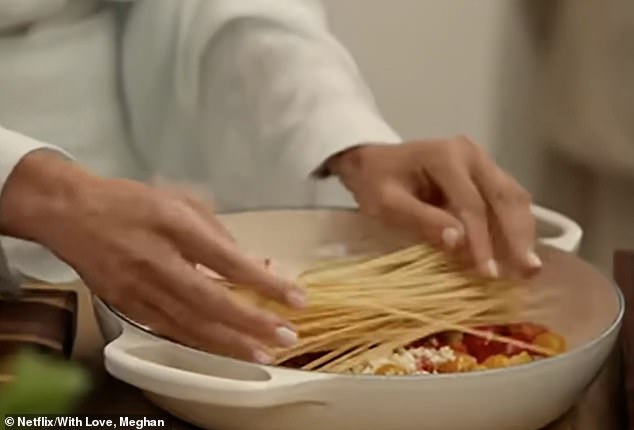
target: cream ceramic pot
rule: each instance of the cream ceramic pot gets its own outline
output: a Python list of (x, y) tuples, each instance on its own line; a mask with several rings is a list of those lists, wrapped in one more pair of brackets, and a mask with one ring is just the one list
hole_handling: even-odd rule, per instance
[[(535, 213), (546, 236), (539, 251), (545, 263), (543, 271), (534, 281), (533, 289), (556, 289), (561, 296), (561, 307), (543, 315), (538, 321), (565, 335), (571, 350), (558, 357), (510, 368), (473, 373), (395, 377), (356, 375), (338, 375), (251, 364), (197, 351), (163, 339), (97, 300), (95, 306), (104, 335), (110, 342), (105, 349), (105, 366), (113, 376), (141, 389), (155, 404), (176, 416), (203, 428), (221, 430), (418, 430), (538, 430), (570, 409), (598, 373), (615, 344), (624, 310), (623, 301), (618, 289), (595, 270), (573, 255), (581, 238), (581, 231), (575, 223), (562, 216), (542, 208), (535, 208)], [(275, 260), (290, 271), (299, 272), (326, 250), (387, 250), (413, 242), (407, 234), (386, 229), (354, 211), (318, 209), (314, 210), (266, 210), (222, 215), (222, 220), (244, 249)]]

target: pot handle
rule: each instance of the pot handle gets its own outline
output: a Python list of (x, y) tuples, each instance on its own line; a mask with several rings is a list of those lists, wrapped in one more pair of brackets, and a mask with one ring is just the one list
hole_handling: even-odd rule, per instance
[(566, 252), (573, 253), (577, 253), (582, 237), (582, 231), (579, 225), (570, 219), (558, 213), (534, 204), (531, 209), (537, 221), (547, 226), (556, 228), (559, 232), (557, 236), (539, 239), (540, 242)]
[[(331, 379), (329, 375), (258, 365), (204, 353), (152, 337), (126, 325), (121, 335), (104, 348), (105, 369), (114, 377), (145, 391), (167, 397), (231, 407), (268, 407), (313, 400), (302, 396), (308, 392), (306, 385), (320, 380)], [(188, 365), (183, 365), (184, 362), (197, 362), (202, 371), (187, 370)], [(179, 357), (182, 363), (169, 361)], [(245, 375), (252, 376), (245, 380)]]

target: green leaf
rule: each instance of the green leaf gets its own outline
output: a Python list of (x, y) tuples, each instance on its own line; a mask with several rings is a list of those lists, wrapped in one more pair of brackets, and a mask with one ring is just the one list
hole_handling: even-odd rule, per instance
[(0, 416), (8, 414), (60, 414), (69, 413), (81, 396), (90, 389), (90, 380), (86, 371), (75, 363), (57, 359), (30, 351), (26, 351), (17, 355), (11, 363), (9, 370), (14, 377), (12, 381), (0, 389)]

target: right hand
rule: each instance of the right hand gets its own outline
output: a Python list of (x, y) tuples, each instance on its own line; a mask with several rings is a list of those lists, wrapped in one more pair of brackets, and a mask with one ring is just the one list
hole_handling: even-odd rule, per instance
[(159, 333), (194, 347), (237, 358), (266, 363), (272, 359), (266, 352), (268, 346), (291, 346), (296, 340), (296, 334), (290, 324), (278, 316), (232, 299), (226, 289), (195, 268), (196, 263), (206, 266), (234, 283), (246, 286), (281, 303), (295, 307), (302, 307), (305, 299), (303, 292), (292, 282), (270, 272), (260, 263), (242, 253), (215, 217), (211, 208), (198, 199), (127, 180), (98, 178), (51, 153), (35, 152), (24, 158), (13, 171), (6, 184), (0, 202), (0, 233), (37, 242), (47, 247), (74, 269), (93, 292), (127, 316)]
[(442, 247), (446, 250), (466, 259), (482, 276), (493, 277), (518, 275), (522, 277), (533, 276), (541, 269), (542, 263), (535, 251), (536, 221), (531, 209), (531, 196), (518, 182), (500, 168), (482, 148), (466, 137), (444, 139), (426, 139), (397, 144), (364, 144), (348, 150), (329, 160), (328, 166), (354, 196), (362, 211), (390, 225), (406, 228), (428, 243)]

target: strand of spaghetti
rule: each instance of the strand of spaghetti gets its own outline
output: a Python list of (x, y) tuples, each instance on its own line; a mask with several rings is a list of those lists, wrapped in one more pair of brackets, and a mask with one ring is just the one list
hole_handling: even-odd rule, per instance
[[(387, 318), (380, 321), (370, 318), (356, 320), (348, 324), (339, 325), (337, 330), (318, 331), (310, 332), (302, 335), (297, 345), (292, 348), (303, 347), (307, 342), (336, 343), (339, 339), (343, 339), (349, 337), (353, 338), (366, 331), (375, 333), (386, 324), (396, 320), (393, 318)], [(378, 333), (377, 337), (381, 337), (383, 333)]]
[[(416, 259), (431, 255), (428, 249), (419, 245), (413, 246), (394, 253), (380, 256), (359, 264), (355, 264), (348, 266), (331, 269), (323, 269), (319, 272), (316, 275), (321, 275), (321, 278), (335, 274), (339, 276), (346, 275), (350, 275), (356, 272), (360, 272), (371, 271), (386, 265), (402, 263), (403, 260), (412, 259)], [(303, 278), (300, 274), (300, 279), (304, 279)], [(313, 273), (313, 279), (315, 276)]]
[[(370, 290), (358, 292), (354, 298), (370, 297), (378, 301), (390, 300), (400, 303), (406, 303), (403, 299), (412, 299), (418, 296), (424, 297), (426, 302), (460, 299), (467, 300), (471, 298), (477, 299), (487, 295), (486, 293), (475, 289), (464, 289), (460, 290), (451, 290), (443, 292), (436, 292), (432, 291), (428, 294), (405, 294), (408, 292), (404, 290), (403, 295), (396, 296), (387, 294), (381, 291), (376, 291)], [(342, 294), (328, 293), (316, 295), (310, 295), (311, 303), (315, 306), (332, 303), (330, 300), (340, 298)], [(347, 298), (338, 302), (342, 305), (347, 304)], [(504, 294), (504, 297), (512, 297), (512, 294)], [(496, 299), (493, 296), (491, 300)], [(488, 297), (483, 297), (488, 300)]]
[[(530, 344), (514, 339), (484, 331), (474, 329), (458, 324), (443, 321), (439, 322), (443, 327), (443, 329), (459, 331), (490, 340), (510, 344), (542, 355), (551, 356), (555, 355), (555, 351), (535, 345)], [(428, 319), (420, 315), (409, 312), (402, 311), (398, 309), (390, 308), (386, 308), (380, 304), (372, 303), (366, 303), (366, 306), (375, 307), (384, 311), (385, 312), (391, 312), (407, 316), (411, 318), (420, 320), (421, 322), (430, 323)]]
[[(360, 279), (350, 280), (349, 282), (326, 285), (308, 285), (309, 291), (309, 296), (313, 298), (343, 291), (358, 289), (358, 292), (371, 291), (376, 294), (382, 293), (394, 295), (394, 287), (404, 291), (412, 290), (418, 294), (424, 294), (426, 295), (435, 290), (455, 290), (464, 292), (479, 291), (484, 291), (489, 293), (498, 291), (501, 294), (510, 294), (510, 291), (501, 289), (508, 286), (486, 286), (449, 279), (446, 280), (439, 276), (432, 276), (423, 281), (411, 281), (406, 283), (402, 283), (394, 281), (389, 281), (370, 283)], [(424, 291), (420, 290), (425, 287)]]
[(389, 273), (390, 276), (400, 276), (419, 271), (423, 270), (427, 270), (436, 269), (442, 267), (444, 263), (439, 255), (437, 259), (433, 259), (415, 260)]
[[(331, 314), (329, 318), (325, 318), (322, 320), (314, 320), (312, 323), (303, 325), (301, 329), (309, 329), (318, 328), (335, 324), (343, 325), (348, 323), (348, 319), (353, 319), (353, 315), (354, 309), (359, 309), (368, 308), (364, 306), (360, 306), (349, 305), (344, 310), (340, 310)], [(434, 308), (441, 307), (449, 307), (456, 306), (460, 307), (458, 303), (451, 303), (456, 298), (452, 295), (447, 295), (446, 297), (438, 298), (432, 302), (426, 304), (426, 306), (415, 306), (415, 303), (410, 306), (401, 306), (401, 309), (407, 311), (413, 309), (419, 312), (422, 310), (429, 310), (433, 312)], [(483, 310), (495, 308), (501, 305), (505, 305), (504, 300), (496, 299), (491, 299), (485, 302), (479, 301), (478, 305), (481, 307), (486, 304), (486, 308)], [(291, 319), (294, 323), (303, 320), (300, 318), (294, 319), (291, 315)], [(391, 307), (389, 301), (383, 301), (384, 306)], [(342, 319), (342, 314), (347, 314), (351, 316), (347, 319)], [(357, 298), (357, 305), (360, 298)]]
[(351, 349), (342, 347), (322, 356), (318, 359), (312, 361), (305, 365), (301, 367), (302, 370), (313, 371), (327, 371), (326, 366), (332, 361), (336, 359), (340, 356), (347, 357), (352, 354), (359, 350), (363, 350), (367, 348), (367, 345), (362, 345), (358, 347)]
[[(362, 338), (372, 337), (374, 341), (382, 341), (382, 340), (373, 335), (374, 331), (365, 331), (360, 333), (366, 333), (366, 336), (356, 336), (352, 337), (352, 340), (356, 340), (357, 344)], [(396, 323), (392, 323), (391, 326), (387, 324), (384, 324), (384, 327), (397, 328), (400, 324)], [(383, 336), (380, 337), (386, 339), (391, 333), (382, 331)], [(342, 343), (342, 339), (336, 337), (337, 342), (336, 343), (338, 348)], [(292, 355), (295, 357), (298, 351), (293, 351), (293, 353), (288, 353), (284, 358), (289, 359), (285, 357)], [(345, 341), (344, 345), (350, 341)], [(417, 329), (420, 331), (420, 328)], [(327, 345), (328, 343), (323, 344)]]
[[(372, 361), (374, 359), (382, 357), (390, 353), (395, 349), (392, 345), (406, 345), (418, 339), (421, 334), (420, 330), (418, 333), (413, 333), (405, 334), (399, 337), (399, 340), (395, 341), (391, 344), (386, 344), (380, 345), (375, 348), (366, 351), (353, 357), (341, 362), (331, 370), (338, 371), (345, 371), (358, 365)], [(429, 329), (433, 332), (433, 327)]]
[(311, 282), (304, 285), (308, 288), (321, 289), (335, 289), (348, 288), (353, 285), (363, 284), (374, 288), (386, 285), (397, 285), (401, 287), (438, 284), (438, 282), (442, 282), (441, 286), (464, 286), (468, 285), (473, 287), (493, 290), (512, 287), (518, 287), (517, 283), (513, 283), (506, 281), (487, 282), (476, 278), (469, 278), (464, 275), (453, 273), (433, 273), (421, 271), (423, 272), (408, 274), (409, 278), (399, 277), (393, 278), (388, 276), (380, 277), (375, 276), (363, 277), (348, 277), (344, 279)]
[[(376, 319), (380, 321), (385, 318), (384, 316), (370, 315), (365, 317), (361, 314), (351, 314), (353, 315), (339, 314), (337, 324), (340, 325), (349, 325), (352, 321), (356, 319), (355, 316), (360, 317), (365, 319), (372, 318)], [(309, 331), (314, 328), (332, 327), (332, 325), (321, 324), (318, 322), (304, 325), (301, 328), (302, 331)], [(342, 316), (347, 317), (345, 320), (341, 320)], [(329, 329), (325, 331), (330, 331)]]
[(517, 318), (521, 310), (536, 309), (543, 305), (536, 294), (531, 295), (532, 301), (526, 300), (529, 291), (516, 282), (485, 279), (460, 269), (458, 263), (443, 253), (426, 245), (417, 245), (379, 256), (351, 257), (325, 262), (298, 275), (299, 283), (306, 289), (309, 307), (301, 311), (296, 311), (257, 296), (240, 286), (224, 281), (219, 281), (239, 297), (278, 313), (296, 327), (300, 338), (297, 344), (290, 348), (276, 351), (276, 362), (280, 363), (307, 354), (318, 354), (303, 368), (331, 371), (352, 371), (369, 360), (406, 347), (414, 341), (449, 329), (515, 345), (532, 352), (548, 356), (554, 354), (550, 350), (472, 328), (479, 325), (506, 324)]
[[(398, 348), (403, 347), (415, 340), (433, 334), (442, 329), (442, 325), (440, 324), (436, 326), (428, 326), (424, 329), (418, 328), (414, 330), (411, 330), (405, 333), (401, 332), (401, 337), (397, 340), (390, 343), (381, 345), (380, 348), (375, 348), (374, 350), (364, 353), (363, 349), (357, 349), (357, 353), (362, 352), (362, 355), (357, 354), (358, 356), (354, 362), (348, 363), (342, 363), (341, 366), (346, 365), (349, 369), (362, 362), (367, 361), (390, 352)], [(344, 361), (342, 358), (336, 362)], [(333, 365), (337, 363), (329, 363)]]
[(411, 303), (411, 299), (422, 298), (425, 300), (417, 303), (424, 306), (435, 301), (439, 301), (455, 299), (456, 300), (460, 299), (467, 300), (471, 299), (492, 300), (497, 300), (501, 298), (513, 298), (515, 295), (511, 293), (503, 293), (496, 296), (474, 289), (472, 290), (466, 289), (442, 292), (431, 292), (428, 294), (416, 294), (405, 290), (399, 295), (390, 294), (380, 291), (366, 290), (354, 292), (354, 296), (351, 294), (329, 293), (309, 295), (311, 301), (310, 306), (326, 308), (334, 306), (333, 301), (337, 303), (339, 307), (349, 306), (354, 307), (354, 303), (347, 301), (365, 297), (369, 297), (378, 302), (388, 300), (404, 304)]
[(333, 350), (317, 359), (310, 362), (302, 366), (302, 370), (318, 370), (323, 365), (340, 356), (345, 356), (351, 351), (365, 347), (365, 345), (357, 346), (359, 341), (355, 341), (346, 343), (338, 348)]
[(304, 275), (309, 275), (313, 273), (319, 273), (331, 269), (339, 268), (361, 264), (369, 261), (377, 257), (375, 256), (352, 256), (348, 257), (344, 257), (339, 259), (334, 259), (322, 260), (320, 261), (310, 268), (301, 273)]
[[(328, 321), (316, 321), (307, 327), (303, 326), (302, 328), (318, 328), (324, 326), (329, 326), (332, 324), (324, 324)], [(443, 304), (443, 302), (446, 301), (448, 306), (450, 305), (450, 301), (454, 298), (450, 295), (446, 297), (444, 301), (438, 300), (433, 302), (435, 303), (429, 306), (430, 310), (434, 308), (436, 304)], [(332, 319), (339, 322), (340, 325), (347, 324), (348, 322), (339, 318), (341, 318), (341, 313), (337, 314), (336, 313), (332, 315)], [(497, 300), (491, 300), (486, 303), (489, 308), (492, 308), (499, 304)], [(351, 312), (351, 309), (355, 309), (351, 305), (346, 312), (347, 313)], [(407, 311), (408, 307), (405, 306), (401, 308)], [(389, 307), (389, 302), (387, 305), (385, 302), (382, 304)], [(421, 306), (416, 309), (420, 312)], [(480, 306), (484, 305), (481, 301)]]
[[(332, 350), (341, 347), (344, 343), (334, 344), (323, 343), (323, 345), (316, 347), (313, 345), (309, 345), (302, 347), (294, 348), (290, 351), (284, 349), (284, 354), (280, 353), (276, 355), (275, 362), (278, 363), (282, 363), (297, 357), (302, 356), (306, 354), (314, 352), (327, 353)], [(357, 339), (354, 344), (355, 345), (359, 344), (361, 341)]]
[[(322, 366), (318, 370), (329, 372), (337, 372), (339, 367), (341, 367), (341, 363), (345, 363), (367, 350), (371, 348), (378, 344), (375, 342), (366, 342), (355, 349)], [(349, 367), (344, 365), (343, 371), (347, 370)]]
[[(304, 368), (308, 369), (309, 368), (313, 370), (318, 368), (323, 364), (328, 364), (335, 363), (338, 361), (346, 361), (350, 356), (364, 351), (377, 343), (377, 341), (373, 340), (365, 343), (354, 349), (351, 349), (356, 345), (358, 345), (360, 339), (358, 338), (344, 345), (338, 349), (305, 365)], [(364, 338), (369, 336), (365, 336)], [(323, 368), (319, 370), (323, 370)]]
[[(365, 362), (368, 362), (374, 359), (388, 354), (395, 349), (399, 347), (404, 347), (412, 342), (428, 335), (433, 334), (442, 328), (441, 325), (432, 325), (422, 328), (418, 328), (409, 332), (399, 334), (401, 335), (386, 344), (377, 343), (377, 347), (368, 351), (362, 351), (353, 358), (355, 359), (348, 361), (338, 360), (340, 361), (334, 370), (342, 370), (350, 369)], [(460, 314), (455, 318), (460, 319), (464, 319), (467, 315)]]
[(368, 320), (358, 323), (355, 325), (347, 325), (340, 329), (333, 331), (329, 330), (316, 336), (311, 337), (310, 340), (311, 342), (315, 342), (339, 336), (355, 330), (366, 330), (370, 329), (374, 326), (382, 324), (386, 321), (392, 319), (388, 317), (384, 317), (382, 318), (376, 318)]
[[(444, 328), (444, 324), (441, 320), (430, 324), (422, 328), (420, 328), (411, 333), (407, 333), (387, 344), (382, 345), (373, 352), (372, 356), (368, 357), (370, 359), (383, 355), (387, 351), (391, 351), (399, 347), (405, 346), (416, 340), (435, 333)], [(476, 311), (470, 310), (463, 310), (449, 317), (457, 321), (463, 321), (471, 316)]]
[[(347, 297), (338, 301), (340, 306), (349, 308), (362, 307), (359, 300), (370, 298), (374, 301), (384, 303), (388, 302), (403, 303), (409, 303), (414, 306), (426, 306), (433, 307), (433, 304), (460, 300), (467, 301), (471, 299), (478, 299), (482, 302), (489, 301), (493, 303), (502, 300), (507, 300), (511, 298), (510, 296), (499, 298), (495, 297), (491, 298), (484, 298), (476, 291), (470, 291), (466, 289), (463, 291), (432, 294), (424, 296), (425, 303), (418, 305), (413, 300), (416, 296), (392, 297), (383, 297), (379, 294), (363, 293), (356, 294), (356, 297)], [(341, 296), (328, 297), (326, 294), (318, 297), (313, 296), (313, 304), (318, 305), (322, 303), (327, 303), (332, 300), (336, 300)]]

